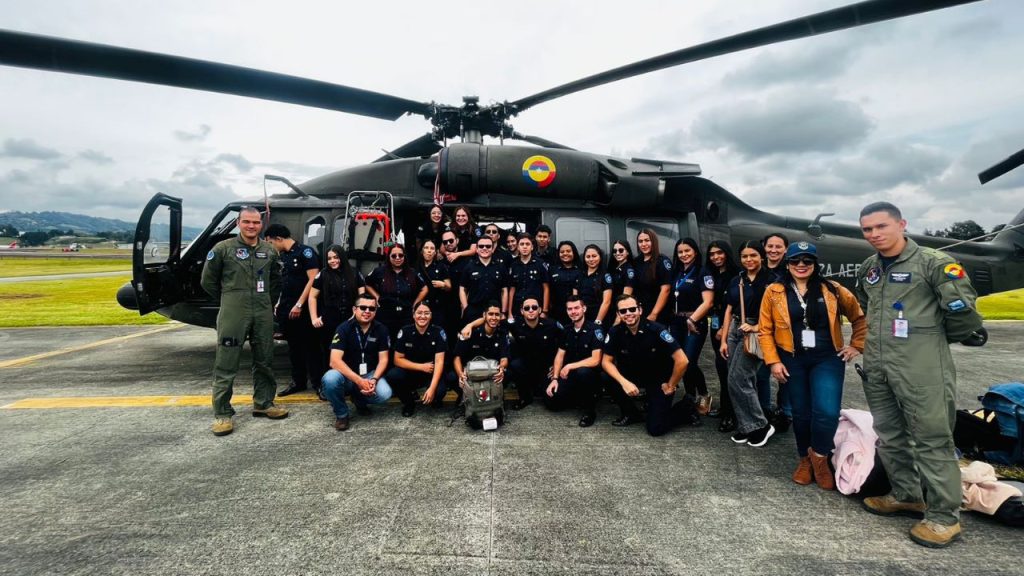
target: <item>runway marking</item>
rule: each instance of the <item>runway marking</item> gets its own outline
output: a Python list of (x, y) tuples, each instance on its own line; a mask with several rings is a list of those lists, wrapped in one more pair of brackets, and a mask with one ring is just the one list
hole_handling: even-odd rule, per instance
[(127, 335), (110, 338), (77, 346), (57, 350), (0, 362), (0, 369), (24, 366), (33, 362), (65, 354), (77, 352), (148, 335), (180, 328), (184, 324), (173, 324), (169, 326), (164, 326), (154, 329)]
[[(149, 408), (172, 407), (210, 407), (212, 399), (210, 395), (154, 395), (150, 396), (95, 396), (73, 397), (29, 398), (22, 399), (0, 407), (0, 409), (72, 409), (95, 408)], [(316, 404), (321, 402), (313, 392), (307, 392), (274, 399), (276, 404)], [(232, 403), (238, 406), (252, 405), (253, 395), (233, 394)], [(455, 392), (449, 392), (444, 399), (446, 403), (453, 404), (456, 397)], [(517, 400), (517, 395), (514, 391), (505, 395), (505, 400)], [(398, 403), (398, 398), (392, 398), (389, 403)]]

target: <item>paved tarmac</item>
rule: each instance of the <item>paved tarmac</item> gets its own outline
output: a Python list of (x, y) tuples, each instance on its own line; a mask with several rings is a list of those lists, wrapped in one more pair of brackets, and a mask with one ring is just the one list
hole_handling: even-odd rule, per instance
[[(335, 433), (326, 403), (290, 404), (291, 417), (281, 422), (250, 418), (250, 407), (237, 403), (236, 432), (222, 439), (211, 436), (209, 406), (48, 409), (0, 409), (0, 479), (3, 507), (0, 516), (0, 575), (63, 574), (247, 574), (506, 574), (511, 575), (820, 574), (1021, 574), (1024, 556), (1020, 532), (974, 514), (964, 514), (965, 540), (939, 552), (914, 545), (905, 535), (914, 520), (880, 518), (861, 511), (859, 500), (795, 484), (788, 478), (796, 461), (792, 434), (780, 435), (762, 449), (734, 445), (710, 417), (701, 428), (680, 430), (661, 438), (648, 438), (640, 425), (621, 430), (610, 425), (616, 411), (604, 402), (596, 426), (580, 430), (575, 412), (551, 414), (534, 404), (494, 433), (469, 431), (460, 421), (448, 428), (448, 411), (421, 409), (413, 419), (401, 418), (397, 405), (376, 408), (373, 417), (353, 417), (351, 431)], [(184, 326), (156, 332), (150, 327), (0, 329), (0, 361), (66, 349), (79, 349), (0, 370), (0, 408), (26, 399), (89, 396), (209, 395), (215, 336), (211, 330)], [(977, 395), (991, 384), (1024, 377), (1024, 323), (990, 323), (991, 340), (984, 349), (953, 347), (960, 374), (960, 406), (977, 406)], [(865, 408), (859, 379), (849, 371), (844, 406)], [(287, 377), (287, 358), (279, 346), (275, 367), (280, 380)], [(243, 373), (235, 384), (238, 394), (251, 393), (251, 378)]]

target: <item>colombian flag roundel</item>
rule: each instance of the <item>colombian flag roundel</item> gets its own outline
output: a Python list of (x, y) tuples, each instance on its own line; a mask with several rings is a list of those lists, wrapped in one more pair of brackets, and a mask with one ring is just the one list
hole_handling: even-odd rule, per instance
[(522, 166), (523, 176), (527, 181), (535, 184), (539, 188), (544, 188), (550, 185), (556, 177), (556, 167), (552, 160), (545, 156), (539, 155), (535, 155), (526, 159)]

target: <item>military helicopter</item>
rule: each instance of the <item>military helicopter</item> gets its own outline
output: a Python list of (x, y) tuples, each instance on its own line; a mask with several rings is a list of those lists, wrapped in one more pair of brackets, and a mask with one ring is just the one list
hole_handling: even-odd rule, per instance
[[(297, 238), (323, 252), (331, 243), (343, 244), (354, 264), (366, 271), (382, 261), (391, 242), (400, 237), (410, 238), (435, 202), (466, 204), (481, 222), (513, 222), (530, 230), (543, 223), (554, 229), (554, 238), (608, 248), (615, 239), (633, 239), (641, 228), (654, 228), (664, 247), (687, 235), (702, 245), (717, 239), (734, 244), (763, 237), (770, 232), (783, 232), (793, 241), (815, 241), (825, 256), (822, 272), (850, 286), (860, 263), (870, 252), (857, 227), (821, 221), (832, 214), (822, 213), (812, 220), (769, 214), (753, 207), (702, 175), (700, 165), (641, 158), (619, 158), (576, 150), (546, 139), (517, 132), (508, 121), (533, 107), (568, 94), (650, 72), (744, 50), (969, 3), (978, 0), (869, 0), (722, 38), (602, 72), (516, 100), (482, 106), (476, 96), (465, 96), (461, 105), (426, 103), (341, 85), (224, 64), (117, 47), (0, 30), (0, 64), (196, 89), (322, 108), (392, 121), (406, 114), (422, 116), (431, 123), (431, 131), (367, 164), (331, 173), (297, 185), (278, 175), (265, 177), (288, 185), (290, 192), (225, 206), (186, 248), (181, 248), (182, 200), (161, 193), (153, 197), (142, 212), (136, 230), (133, 255), (133, 280), (118, 291), (120, 305), (146, 314), (155, 311), (174, 320), (214, 327), (218, 306), (199, 286), (206, 254), (214, 244), (237, 233), (235, 222), (241, 207), (256, 204), (270, 221), (286, 225)], [(1024, 287), (1024, 209), (989, 242), (958, 243), (938, 238), (913, 236), (922, 245), (947, 249), (964, 265), (981, 295)], [(990, 180), (1021, 162), (1019, 153), (985, 172)], [(170, 229), (170, 250), (161, 251), (153, 236), (157, 225)], [(483, 137), (499, 138), (500, 145), (484, 145)], [(505, 145), (505, 140), (524, 141), (533, 146)]]

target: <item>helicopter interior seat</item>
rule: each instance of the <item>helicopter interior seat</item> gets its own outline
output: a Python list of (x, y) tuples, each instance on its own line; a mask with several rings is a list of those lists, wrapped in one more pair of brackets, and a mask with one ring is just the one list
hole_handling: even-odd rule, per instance
[(390, 233), (390, 219), (385, 213), (378, 211), (361, 211), (349, 219), (347, 239), (344, 249), (354, 267), (366, 276), (384, 261), (386, 250), (388, 246)]

